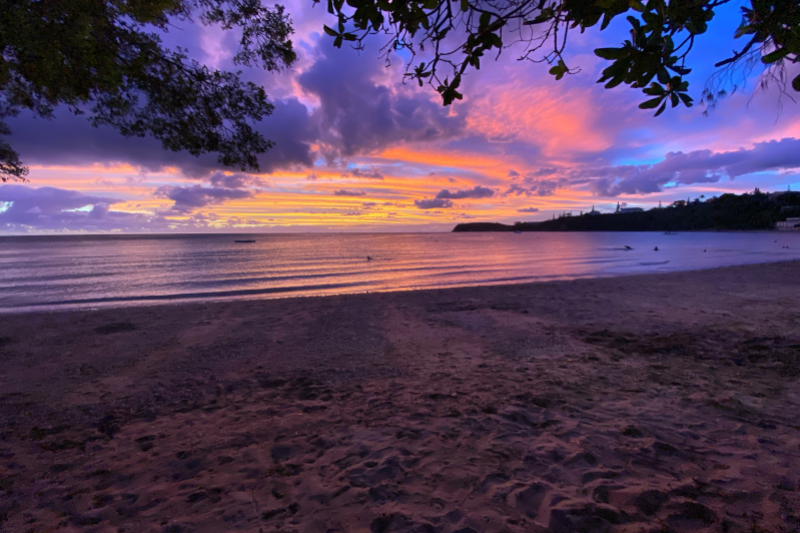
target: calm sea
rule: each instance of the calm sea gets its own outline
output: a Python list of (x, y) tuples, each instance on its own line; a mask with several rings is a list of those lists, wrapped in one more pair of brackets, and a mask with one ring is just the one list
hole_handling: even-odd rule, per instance
[[(673, 236), (656, 233), (595, 233), (349, 234), (100, 236), (0, 237), (0, 312), (130, 305), (205, 299), (271, 298), (512, 283), (698, 269), (730, 265), (800, 259), (800, 233), (681, 233)], [(235, 243), (248, 238), (255, 243)]]

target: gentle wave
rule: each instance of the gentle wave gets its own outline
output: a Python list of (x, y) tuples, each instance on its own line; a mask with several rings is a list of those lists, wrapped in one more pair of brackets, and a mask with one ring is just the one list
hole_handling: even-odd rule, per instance
[[(488, 285), (698, 269), (748, 263), (800, 259), (800, 233), (684, 233), (666, 236), (660, 233), (541, 233), (516, 235), (508, 233), (467, 234), (249, 235), (12, 237), (0, 239), (0, 312), (46, 309), (84, 308), (209, 299), (267, 298), (478, 285)], [(231, 242), (244, 237), (258, 242), (242, 246)]]

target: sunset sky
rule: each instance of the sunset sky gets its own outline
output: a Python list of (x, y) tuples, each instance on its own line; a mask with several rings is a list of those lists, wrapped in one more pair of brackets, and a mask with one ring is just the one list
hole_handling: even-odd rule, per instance
[[(800, 109), (787, 97), (780, 98), (775, 88), (757, 91), (755, 73), (746, 87), (703, 116), (703, 106), (670, 110), (659, 118), (637, 108), (642, 93), (622, 87), (607, 91), (595, 83), (605, 63), (592, 54), (593, 48), (618, 45), (626, 36), (627, 24), (622, 18), (606, 31), (574, 35), (569, 48), (569, 66), (581, 66), (581, 72), (556, 82), (545, 66), (517, 60), (523, 48), (506, 48), (498, 61), (484, 61), (482, 70), (469, 74), (462, 85), (465, 99), (445, 108), (433, 88), (402, 83), (403, 58), (396, 55), (388, 69), (379, 57), (380, 38), (369, 42), (366, 51), (332, 48), (332, 39), (320, 33), (323, 23), (333, 24), (322, 4), (313, 7), (310, 0), (289, 5), (296, 32), (293, 38), (299, 59), (291, 70), (277, 75), (248, 69), (243, 76), (263, 84), (277, 109), (257, 127), (278, 145), (262, 157), (260, 174), (246, 174), (219, 167), (214, 155), (199, 157), (165, 151), (152, 139), (126, 139), (107, 128), (93, 129), (85, 118), (62, 112), (51, 122), (24, 114), (8, 122), (13, 131), (10, 141), (30, 167), (29, 184), (0, 184), (0, 233), (80, 231), (93, 232), (316, 231), (448, 231), (459, 221), (541, 221), (563, 211), (613, 210), (618, 203), (646, 208), (680, 199), (754, 190), (800, 190)], [(738, 5), (724, 6), (690, 57), (692, 95), (697, 99), (716, 62), (727, 57), (738, 44), (731, 37), (739, 18)], [(238, 36), (214, 27), (186, 24), (165, 36), (165, 42), (187, 47), (194, 57), (212, 67), (231, 70)]]

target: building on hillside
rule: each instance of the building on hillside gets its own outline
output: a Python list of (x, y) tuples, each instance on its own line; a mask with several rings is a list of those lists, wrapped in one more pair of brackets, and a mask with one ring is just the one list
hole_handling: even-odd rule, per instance
[(789, 217), (784, 221), (776, 222), (776, 229), (784, 231), (796, 231), (800, 230), (800, 217)]

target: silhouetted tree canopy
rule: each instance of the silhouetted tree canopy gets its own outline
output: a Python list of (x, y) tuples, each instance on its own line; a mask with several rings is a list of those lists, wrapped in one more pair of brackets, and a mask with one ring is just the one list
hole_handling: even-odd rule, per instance
[(187, 150), (190, 154), (217, 153), (221, 164), (248, 169), (258, 169), (258, 155), (273, 145), (251, 126), (271, 113), (273, 109), (262, 87), (241, 80), (237, 73), (216, 71), (187, 58), (185, 49), (164, 47), (158, 33), (168, 30), (172, 22), (198, 19), (203, 24), (217, 24), (225, 29), (240, 28), (240, 45), (234, 63), (247, 66), (257, 64), (272, 72), (291, 65), (296, 59), (289, 36), (292, 32), (290, 19), (282, 6), (265, 7), (260, 0), (1, 0), (0, 5), (0, 180), (23, 179), (28, 171), (13, 148), (1, 138), (11, 132), (3, 120), (27, 108), (40, 117), (51, 118), (56, 107), (63, 104), (76, 114), (86, 113), (93, 125), (110, 125), (126, 136), (152, 136), (160, 140), (166, 150)]
[[(464, 74), (470, 69), (479, 69), (485, 54), (497, 54), (509, 44), (522, 42), (524, 50), (520, 58), (551, 64), (550, 73), (560, 80), (577, 66), (568, 65), (564, 57), (570, 34), (598, 26), (603, 31), (615, 17), (626, 15), (630, 28), (630, 38), (617, 47), (599, 48), (594, 53), (609, 62), (598, 81), (610, 88), (623, 84), (642, 91), (647, 99), (638, 106), (643, 109), (656, 109), (655, 116), (660, 115), (668, 106), (693, 105), (684, 76), (692, 70), (686, 62), (687, 56), (713, 22), (716, 9), (732, 0), (544, 0), (327, 0), (327, 10), (338, 18), (338, 26), (324, 28), (338, 48), (348, 41), (361, 49), (369, 35), (387, 34), (392, 38), (382, 51), (386, 54), (404, 49), (414, 57), (405, 75), (421, 84), (430, 83), (439, 92), (445, 106), (462, 97), (459, 88)], [(751, 0), (749, 7), (742, 7), (742, 22), (729, 30), (743, 43), (739, 49), (715, 64), (723, 70), (702, 94), (712, 104), (726, 92), (720, 80), (740, 66), (748, 71), (759, 62), (767, 69), (768, 79), (787, 85), (786, 65), (797, 62), (800, 51), (800, 5), (797, 0)], [(800, 91), (800, 74), (790, 83), (795, 91)]]
[(678, 201), (667, 207), (627, 213), (609, 213), (598, 215), (564, 216), (539, 222), (519, 222), (513, 225), (483, 222), (458, 224), (453, 231), (457, 232), (484, 231), (697, 231), (720, 230), (772, 230), (777, 222), (800, 216), (800, 192), (790, 192), (766, 194), (756, 189), (753, 193), (738, 195), (728, 193), (702, 201), (696, 199), (690, 202)]

